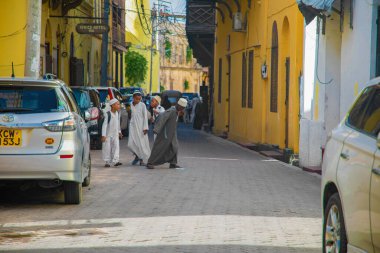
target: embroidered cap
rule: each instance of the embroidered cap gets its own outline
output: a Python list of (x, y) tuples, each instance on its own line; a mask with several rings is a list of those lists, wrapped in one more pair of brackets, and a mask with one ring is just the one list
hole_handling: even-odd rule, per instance
[(180, 98), (177, 103), (178, 105), (184, 108), (186, 108), (187, 104), (188, 103), (186, 99), (182, 98)]

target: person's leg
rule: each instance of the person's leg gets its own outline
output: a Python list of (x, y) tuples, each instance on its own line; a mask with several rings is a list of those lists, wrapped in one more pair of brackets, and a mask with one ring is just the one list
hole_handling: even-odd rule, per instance
[(119, 144), (119, 138), (114, 138), (113, 142), (114, 142), (112, 146), (113, 146), (114, 150), (113, 151), (113, 162), (114, 166), (118, 166), (123, 164), (119, 162), (119, 151), (120, 153)]
[(135, 156), (134, 160), (132, 161), (132, 165), (135, 165), (139, 163), (140, 159), (135, 153), (133, 153)]
[(169, 168), (180, 168), (182, 167), (177, 164), (178, 163), (177, 158), (177, 153), (170, 162), (170, 164)]
[(105, 167), (110, 167), (111, 161), (111, 150), (110, 139), (108, 136), (106, 140), (102, 145), (102, 155), (103, 159), (105, 162)]

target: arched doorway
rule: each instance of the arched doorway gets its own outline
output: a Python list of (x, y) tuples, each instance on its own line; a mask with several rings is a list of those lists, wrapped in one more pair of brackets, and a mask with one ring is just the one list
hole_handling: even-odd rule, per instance
[(278, 54), (279, 50), (278, 39), (278, 33), (276, 20), (273, 24), (272, 29), (272, 33), (271, 54), (271, 76), (270, 97), (270, 112), (272, 112), (277, 113), (278, 109)]
[(285, 17), (283, 22), (281, 36), (281, 62), (282, 66), (281, 71), (281, 90), (284, 90), (284, 103), (282, 103), (285, 107), (282, 114), (285, 116), (283, 118), (284, 122), (284, 132), (285, 148), (289, 148), (289, 131), (290, 117), (289, 119), (290, 113), (290, 68), (290, 47), (289, 49), (290, 41), (290, 31), (289, 22), (287, 17)]

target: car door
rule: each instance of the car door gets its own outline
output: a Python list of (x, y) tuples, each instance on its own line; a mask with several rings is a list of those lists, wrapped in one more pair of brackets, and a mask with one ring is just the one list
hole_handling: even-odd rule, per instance
[(368, 252), (373, 252), (371, 233), (369, 209), (370, 201), (370, 182), (372, 174), (372, 169), (376, 147), (376, 136), (372, 131), (369, 121), (371, 117), (376, 90), (373, 86), (363, 91), (361, 95), (355, 103), (347, 117), (346, 124), (354, 130), (351, 133), (344, 142), (343, 148), (340, 157), (337, 173), (337, 180), (342, 202), (348, 241), (350, 245), (352, 245)]
[(90, 140), (86, 123), (84, 118), (81, 116), (80, 111), (75, 101), (73, 91), (72, 93), (71, 89), (67, 89), (68, 93), (68, 96), (72, 106), (72, 113), (74, 114), (78, 128), (77, 129), (77, 140), (79, 140), (82, 151), (80, 164), (82, 164), (85, 168), (88, 161), (87, 160), (89, 156), (90, 148), (89, 146)]
[(374, 158), (373, 169), (372, 167), (370, 198), (370, 213), (371, 225), (372, 239), (375, 250), (376, 253), (380, 253), (380, 86), (377, 86), (377, 90), (372, 104), (371, 105), (371, 114), (368, 121), (368, 130), (373, 132), (374, 135), (377, 135), (377, 140), (375, 146), (376, 152)]
[[(374, 165), (372, 170), (371, 187), (370, 208), (372, 239), (376, 253), (380, 253), (380, 143), (379, 147), (376, 153), (375, 158)], [(379, 143), (380, 141), (380, 135), (379, 138)]]

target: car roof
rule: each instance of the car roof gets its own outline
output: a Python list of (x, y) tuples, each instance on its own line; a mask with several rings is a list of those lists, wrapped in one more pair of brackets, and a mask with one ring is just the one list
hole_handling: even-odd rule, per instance
[(0, 84), (8, 84), (27, 85), (36, 85), (55, 86), (65, 86), (65, 83), (61, 80), (57, 79), (53, 79), (47, 80), (45, 79), (28, 77), (22, 78), (14, 78), (4, 77), (0, 77)]
[(94, 88), (100, 90), (108, 90), (109, 88), (114, 90), (118, 90), (114, 87), (110, 87), (102, 86), (89, 86), (87, 87)]
[(375, 77), (377, 78), (371, 79), (368, 83), (367, 82), (368, 86), (372, 86), (380, 84), (380, 77)]

